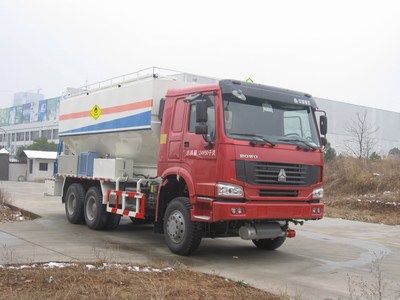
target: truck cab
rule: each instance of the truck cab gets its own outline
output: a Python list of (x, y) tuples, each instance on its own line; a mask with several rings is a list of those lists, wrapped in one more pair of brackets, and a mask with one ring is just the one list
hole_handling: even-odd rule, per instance
[(299, 92), (262, 85), (232, 80), (222, 80), (215, 84), (199, 85), (193, 87), (169, 90), (160, 108), (161, 127), (158, 166), (158, 175), (162, 180), (158, 195), (155, 227), (157, 232), (164, 232), (167, 244), (174, 253), (188, 254), (199, 245), (201, 237), (239, 236), (252, 242), (261, 249), (275, 249), (283, 243), (286, 237), (294, 237), (295, 231), (289, 228), (289, 224), (301, 224), (305, 220), (322, 219), (324, 210), (322, 181), (323, 171), (323, 146), (326, 140), (322, 135), (326, 134), (327, 119), (325, 115), (316, 118), (317, 106), (312, 96)]

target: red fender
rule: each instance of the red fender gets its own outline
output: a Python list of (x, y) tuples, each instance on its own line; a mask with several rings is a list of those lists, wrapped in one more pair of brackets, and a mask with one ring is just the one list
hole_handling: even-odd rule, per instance
[(194, 183), (190, 174), (188, 171), (180, 167), (172, 167), (167, 169), (163, 172), (161, 176), (163, 179), (162, 183), (159, 187), (157, 198), (156, 207), (156, 221), (158, 217), (159, 200), (161, 188), (164, 186), (165, 180), (168, 176), (174, 175), (175, 176), (179, 175), (185, 182), (188, 188), (190, 201), (192, 202), (194, 201), (195, 191)]

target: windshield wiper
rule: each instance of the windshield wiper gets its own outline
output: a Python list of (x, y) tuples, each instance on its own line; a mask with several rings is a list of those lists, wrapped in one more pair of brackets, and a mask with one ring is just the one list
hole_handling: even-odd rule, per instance
[(295, 142), (298, 142), (303, 144), (304, 145), (308, 147), (308, 149), (317, 150), (318, 148), (307, 141), (308, 140), (297, 138), (280, 138), (282, 139), (278, 139), (278, 141)]
[(272, 142), (260, 135), (253, 134), (241, 133), (230, 132), (229, 134), (235, 135), (248, 137), (253, 138), (250, 140), (250, 144), (253, 146), (255, 146), (257, 144), (262, 144), (264, 145), (266, 143), (270, 145), (272, 147), (274, 147), (276, 144)]

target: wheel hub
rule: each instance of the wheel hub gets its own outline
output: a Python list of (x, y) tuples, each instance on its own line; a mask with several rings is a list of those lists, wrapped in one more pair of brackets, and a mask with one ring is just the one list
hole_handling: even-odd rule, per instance
[(176, 210), (172, 212), (168, 218), (167, 223), (167, 233), (172, 241), (175, 243), (179, 243), (183, 240), (185, 232), (185, 227), (184, 218), (183, 214), (180, 211)]
[(94, 197), (90, 197), (87, 201), (86, 208), (86, 213), (87, 217), (91, 222), (94, 219), (97, 213), (97, 208), (96, 201)]
[(71, 215), (75, 212), (76, 206), (76, 201), (77, 203), (75, 195), (71, 194), (68, 199), (67, 202), (67, 210), (69, 215)]

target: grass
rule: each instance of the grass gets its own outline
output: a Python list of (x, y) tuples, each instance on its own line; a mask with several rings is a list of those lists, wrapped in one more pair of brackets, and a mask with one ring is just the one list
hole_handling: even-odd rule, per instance
[(325, 165), (324, 188), (327, 195), (361, 195), (371, 193), (378, 193), (387, 191), (398, 192), (400, 191), (400, 158), (388, 158), (374, 161), (372, 160), (366, 160), (349, 157), (341, 157), (333, 160)]
[(126, 265), (114, 265), (114, 267), (103, 267), (103, 265), (69, 264), (65, 267), (47, 268), (43, 265), (38, 265), (34, 268), (28, 267), (10, 268), (6, 267), (0, 268), (0, 299), (41, 299), (45, 298), (58, 299), (116, 299), (226, 299), (287, 299), (287, 296), (279, 296), (251, 287), (246, 284), (229, 280), (218, 276), (199, 273), (183, 269), (173, 269), (169, 268), (157, 269), (146, 267), (139, 268)]
[(335, 217), (368, 222), (381, 223), (392, 225), (400, 225), (400, 158), (388, 158), (374, 161), (357, 159), (349, 157), (339, 157), (326, 164), (325, 168), (324, 181), (326, 212), (326, 216)]

